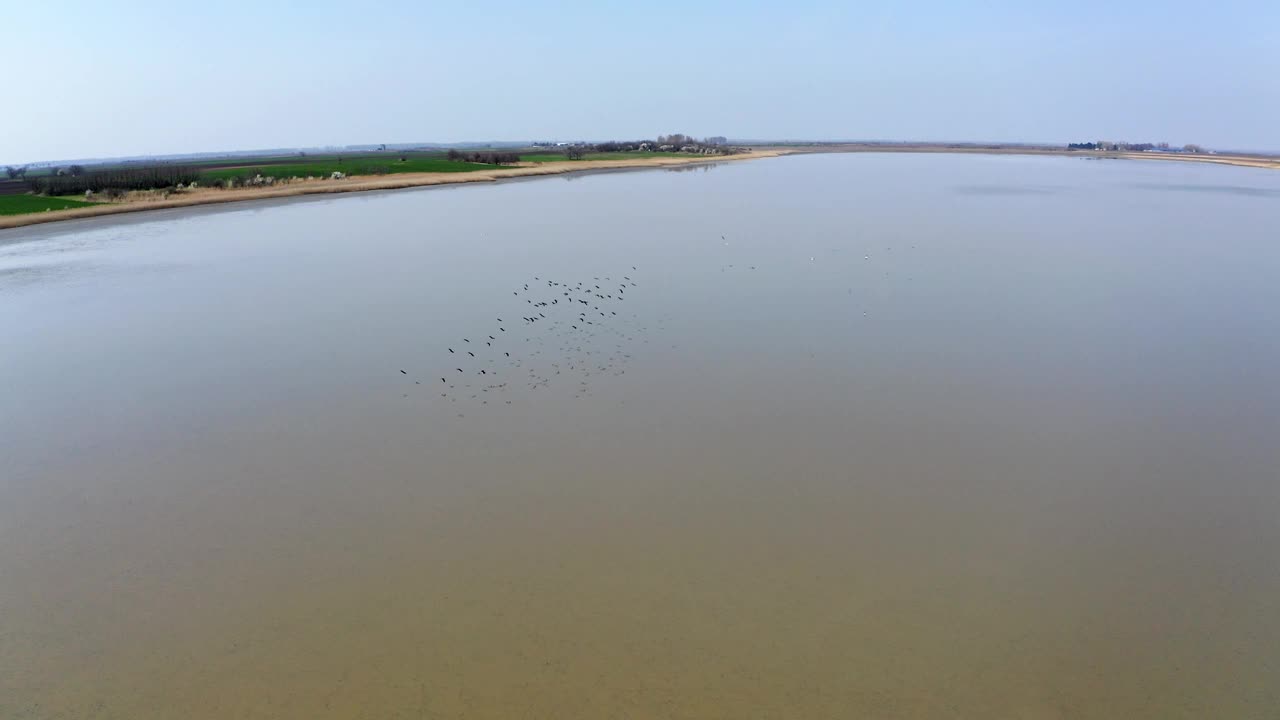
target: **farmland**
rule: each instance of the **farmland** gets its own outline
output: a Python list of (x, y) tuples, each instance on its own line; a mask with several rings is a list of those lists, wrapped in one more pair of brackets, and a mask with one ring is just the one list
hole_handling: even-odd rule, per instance
[(520, 158), (522, 162), (533, 162), (537, 163), (571, 161), (575, 162), (584, 161), (618, 160), (633, 158), (684, 157), (689, 157), (689, 153), (668, 152), (633, 151), (622, 151), (618, 152), (607, 152), (587, 153), (578, 159), (571, 158), (564, 154), (555, 152), (539, 153), (529, 153), (521, 154)]
[[(594, 161), (607, 166), (679, 158), (686, 161), (705, 159), (698, 153), (635, 151), (636, 143), (604, 143), (570, 148), (538, 146), (506, 150), (487, 148), (443, 151), (429, 147), (416, 150), (375, 150), (310, 154), (305, 152), (195, 158), (185, 162), (128, 160), (82, 166), (75, 164), (21, 168), (22, 175), (0, 178), (0, 215), (23, 215), (103, 204), (78, 201), (89, 190), (114, 205), (140, 200), (178, 202), (169, 195), (176, 190), (190, 204), (219, 201), (212, 198), (199, 200), (189, 194), (275, 185), (277, 181), (306, 178), (329, 181), (337, 172), (360, 183), (404, 185), (391, 177), (382, 182), (377, 177), (408, 174), (465, 176), (507, 169), (502, 175), (562, 171), (548, 164), (589, 165)], [(432, 184), (447, 180), (427, 177), (404, 181), (413, 184)]]
[[(310, 158), (287, 157), (284, 162), (254, 162), (232, 167), (225, 166), (203, 170), (200, 181), (207, 183), (218, 180), (251, 177), (257, 174), (279, 178), (298, 177), (326, 177), (335, 172), (353, 176), (417, 173), (468, 172), (494, 169), (495, 165), (450, 160), (438, 153), (401, 155), (381, 153), (345, 157), (333, 156)], [(660, 157), (688, 157), (679, 153), (649, 152), (621, 152), (587, 153), (581, 161)], [(520, 154), (519, 161), (537, 163), (570, 161), (565, 154), (552, 152), (544, 153), (533, 152)]]
[(21, 194), (23, 195), (0, 195), (0, 216), (44, 212), (48, 210), (61, 210), (92, 206), (96, 203), (86, 202), (55, 197), (45, 197)]
[[(277, 178), (329, 177), (337, 171), (349, 176), (370, 176), (409, 173), (463, 173), (494, 169), (495, 165), (449, 159), (445, 153), (438, 150), (372, 151), (342, 153), (273, 155), (211, 158), (186, 161), (180, 165), (198, 173), (197, 180), (202, 185), (243, 184), (258, 175)], [(688, 157), (688, 154), (673, 152), (625, 151), (590, 152), (572, 159), (562, 149), (528, 150), (510, 155), (523, 163), (611, 161), (648, 158)], [(88, 173), (121, 172), (132, 175), (154, 168), (177, 167), (178, 163), (129, 161), (86, 166), (69, 166), (72, 172)], [(0, 178), (0, 197), (30, 192), (33, 184), (54, 174), (55, 167), (31, 167), (25, 179)], [(139, 189), (129, 184), (123, 189)], [(50, 181), (50, 185), (68, 184)], [(37, 192), (46, 191), (37, 185)]]
[[(259, 174), (279, 178), (317, 176), (329, 177), (334, 172), (341, 172), (345, 175), (379, 175), (399, 173), (436, 172), (466, 172), (494, 168), (485, 164), (449, 161), (441, 151), (399, 152), (369, 152), (315, 155), (286, 155), (206, 159), (183, 162), (182, 166), (199, 170), (199, 182), (207, 185), (219, 180), (242, 180)], [(92, 165), (85, 169), (90, 172), (117, 171), (134, 171), (154, 167), (169, 167), (179, 164), (168, 162), (124, 162)], [(7, 179), (0, 176), (0, 196), (23, 194), (31, 189), (26, 179)], [(53, 174), (49, 167), (33, 167), (25, 175), (30, 179), (39, 179)]]
[(258, 163), (227, 167), (226, 166), (202, 170), (201, 181), (206, 183), (218, 180), (249, 177), (256, 175), (269, 176), (280, 178), (329, 176), (336, 171), (348, 175), (379, 175), (401, 173), (451, 172), (469, 172), (494, 168), (488, 164), (451, 161), (437, 154), (427, 155), (394, 155), (382, 154), (377, 156), (298, 158), (289, 158), (290, 162), (276, 163)]

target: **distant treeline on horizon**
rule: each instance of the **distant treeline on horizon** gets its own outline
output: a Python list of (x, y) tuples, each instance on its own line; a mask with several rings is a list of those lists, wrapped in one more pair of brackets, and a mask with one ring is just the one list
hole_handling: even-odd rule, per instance
[(1117, 142), (1099, 140), (1085, 143), (1068, 143), (1067, 150), (1123, 151), (1128, 152), (1145, 152), (1150, 151), (1196, 153), (1205, 152), (1201, 146), (1193, 144), (1188, 144), (1181, 147), (1172, 147), (1168, 142), (1152, 143), (1139, 143)]

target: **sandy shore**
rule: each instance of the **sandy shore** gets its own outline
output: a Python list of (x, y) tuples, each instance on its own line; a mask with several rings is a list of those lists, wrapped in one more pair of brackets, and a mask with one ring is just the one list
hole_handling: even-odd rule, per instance
[(1197, 154), (1131, 152), (1068, 151), (1064, 149), (1025, 147), (974, 147), (922, 144), (861, 144), (860, 143), (804, 146), (788, 146), (784, 149), (791, 153), (932, 153), (957, 154), (1038, 155), (1068, 157), (1090, 157), (1108, 159), (1124, 159), (1206, 163), (1280, 170), (1280, 157), (1253, 155)]
[(188, 191), (163, 198), (158, 196), (67, 210), (0, 217), (0, 229), (15, 228), (53, 222), (145, 211), (308, 195), (396, 189), (435, 185), (497, 181), (502, 179), (562, 174), (603, 170), (678, 166), (703, 163), (758, 159), (786, 154), (787, 150), (758, 150), (731, 156), (701, 156), (568, 162), (553, 162), (464, 173), (408, 173), (378, 176), (359, 176), (338, 180), (297, 181), (273, 186), (224, 190), (212, 188)]
[(1185, 155), (1154, 153), (1102, 153), (1099, 157), (1118, 157), (1126, 159), (1156, 160), (1207, 163), (1271, 169), (1280, 169), (1280, 158), (1270, 158), (1251, 156), (1214, 155)]
[(360, 176), (339, 180), (296, 181), (269, 187), (222, 190), (209, 188), (163, 197), (157, 195), (85, 208), (0, 217), (0, 230), (60, 221), (145, 211), (308, 195), (396, 189), (435, 185), (498, 181), (503, 179), (587, 172), (599, 170), (662, 167), (764, 158), (790, 154), (827, 153), (924, 153), (1034, 155), (1204, 163), (1280, 170), (1280, 157), (1233, 155), (1200, 155), (1124, 152), (1070, 151), (1048, 148), (1000, 147), (972, 147), (919, 144), (833, 144), (763, 148), (734, 156), (711, 157), (700, 156), (639, 159), (541, 163), (466, 173), (409, 173), (380, 176)]

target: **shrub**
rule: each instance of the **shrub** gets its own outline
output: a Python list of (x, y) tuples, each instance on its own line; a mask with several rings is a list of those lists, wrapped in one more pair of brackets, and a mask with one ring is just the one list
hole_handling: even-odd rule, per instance
[(514, 152), (472, 151), (460, 151), (456, 149), (450, 149), (446, 156), (448, 160), (498, 165), (515, 163), (519, 161), (519, 154)]

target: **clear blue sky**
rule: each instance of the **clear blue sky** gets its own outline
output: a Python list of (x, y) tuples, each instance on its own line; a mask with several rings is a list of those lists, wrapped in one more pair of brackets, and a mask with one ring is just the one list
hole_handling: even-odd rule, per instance
[(386, 142), (646, 137), (669, 132), (752, 138), (1062, 141), (1098, 138), (1202, 144), (1218, 148), (1280, 149), (1280, 0), (1201, 2), (1143, 0), (839, 1), (715, 2), (330, 1), (62, 0), (54, 4), (8, 1), (1, 13), (7, 70), (0, 107), (0, 162), (178, 152)]

